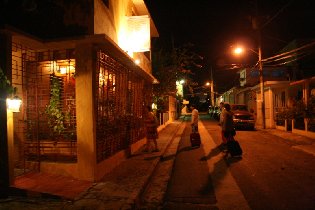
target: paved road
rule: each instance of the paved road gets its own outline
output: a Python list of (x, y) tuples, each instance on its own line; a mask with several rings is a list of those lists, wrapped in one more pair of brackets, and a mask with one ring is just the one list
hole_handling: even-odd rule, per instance
[(177, 154), (171, 178), (169, 182), (169, 187), (166, 194), (166, 202), (164, 205), (164, 209), (190, 209), (194, 208), (203, 209), (217, 209), (216, 205), (216, 199), (213, 186), (212, 181), (206, 161), (201, 161), (204, 155), (203, 147), (197, 148), (192, 148), (190, 143), (189, 136), (191, 132), (190, 123), (187, 121), (186, 126), (179, 145)]
[[(278, 210), (315, 210), (315, 156), (294, 148), (299, 145), (309, 144), (308, 139), (304, 140), (300, 139), (297, 141), (292, 138), (282, 138), (265, 131), (237, 131), (236, 139), (239, 141), (244, 151), (243, 159), (226, 158), (222, 153), (218, 146), (221, 142), (220, 129), (218, 122), (203, 116), (202, 119), (203, 128), (200, 133), (204, 136), (202, 147), (197, 149), (191, 149), (189, 143), (189, 136), (190, 130), (188, 122), (180, 140), (177, 154), (173, 161), (174, 162), (172, 174), (167, 176), (164, 175), (170, 173), (172, 164), (168, 161), (163, 162), (161, 168), (157, 170), (157, 178), (155, 184), (163, 179), (164, 187), (158, 190), (167, 192), (159, 192), (159, 198), (155, 197), (157, 209), (229, 209)], [(166, 186), (167, 178), (169, 178), (168, 186)]]
[[(241, 190), (251, 209), (260, 210), (270, 209), (285, 210), (296, 210), (300, 209), (307, 210), (315, 210), (315, 156), (293, 148), (294, 146), (307, 143), (305, 142), (286, 139), (276, 136), (264, 131), (238, 131), (236, 138), (240, 143), (244, 151), (243, 157), (241, 161), (235, 161), (227, 160), (226, 162), (233, 176)], [(215, 121), (203, 121), (208, 132), (216, 143), (220, 143), (219, 127)]]

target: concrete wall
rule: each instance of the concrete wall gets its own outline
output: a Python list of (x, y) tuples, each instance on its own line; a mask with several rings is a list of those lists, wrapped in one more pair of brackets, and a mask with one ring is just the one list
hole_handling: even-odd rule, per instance
[[(135, 6), (131, 0), (111, 0), (108, 9), (101, 0), (94, 0), (94, 34), (104, 34), (117, 44), (117, 46), (122, 47), (125, 41), (126, 37), (126, 28), (127, 28), (125, 19), (127, 15), (128, 16), (138, 15)], [(141, 60), (139, 66), (146, 72), (150, 73), (152, 72), (150, 52), (148, 57), (142, 53), (133, 53), (131, 56), (135, 59)]]
[(100, 0), (95, 0), (94, 3), (94, 34), (105, 34), (112, 40), (116, 43), (118, 43), (118, 39), (116, 31), (116, 26), (114, 20), (114, 16), (113, 11), (106, 7), (102, 1)]

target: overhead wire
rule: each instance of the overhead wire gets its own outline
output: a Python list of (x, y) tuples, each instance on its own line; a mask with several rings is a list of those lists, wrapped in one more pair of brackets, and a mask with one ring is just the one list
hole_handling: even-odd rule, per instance
[(306, 49), (310, 47), (315, 46), (315, 41), (314, 41), (310, 43), (309, 43), (298, 48), (296, 48), (290, 51), (279, 54), (268, 58), (262, 59), (262, 62), (266, 62), (276, 58), (278, 58), (282, 56), (288, 55), (289, 54), (294, 53), (298, 51)]
[(292, 0), (290, 1), (279, 10), (278, 11), (275, 15), (266, 21), (261, 27), (261, 30), (263, 28), (276, 18), (280, 13), (284, 11), (284, 9), (288, 7), (294, 0)]
[(286, 61), (282, 63), (271, 65), (266, 65), (269, 67), (275, 67), (282, 66), (287, 64), (301, 59), (302, 58), (307, 56), (309, 54), (306, 54), (300, 57), (297, 57), (294, 59), (287, 61)]

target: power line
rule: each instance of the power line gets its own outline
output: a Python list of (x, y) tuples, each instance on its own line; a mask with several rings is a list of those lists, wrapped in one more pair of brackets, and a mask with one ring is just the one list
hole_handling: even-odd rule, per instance
[[(266, 63), (275, 61), (277, 59), (282, 60), (280, 59), (285, 59), (288, 57), (284, 57), (290, 55), (291, 53), (295, 53), (299, 51), (304, 50), (313, 46), (315, 46), (315, 41), (304, 45), (300, 47), (287, 52), (282, 53), (268, 58), (262, 59), (262, 62)], [(295, 56), (296, 56), (296, 54), (292, 55)]]
[(261, 29), (265, 27), (267, 25), (273, 20), (282, 12), (283, 12), (283, 10), (289, 6), (294, 0), (292, 0), (285, 5), (271, 18), (261, 26)]

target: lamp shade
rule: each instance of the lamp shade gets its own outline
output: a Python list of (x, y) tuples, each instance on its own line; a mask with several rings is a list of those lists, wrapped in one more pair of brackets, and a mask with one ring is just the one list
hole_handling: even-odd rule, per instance
[(12, 98), (8, 98), (6, 101), (7, 103), (7, 107), (8, 111), (15, 112), (20, 112), (20, 109), (22, 101), (19, 97), (16, 96)]

